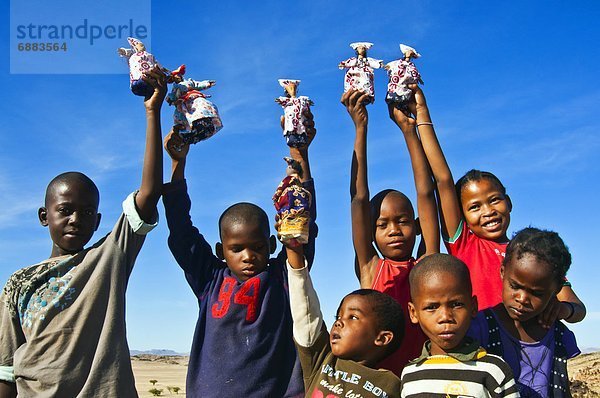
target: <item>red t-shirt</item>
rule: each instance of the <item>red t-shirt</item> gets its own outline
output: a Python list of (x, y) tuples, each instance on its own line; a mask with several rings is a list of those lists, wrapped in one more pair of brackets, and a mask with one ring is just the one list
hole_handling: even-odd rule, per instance
[(379, 367), (393, 371), (396, 375), (400, 376), (405, 365), (411, 360), (420, 356), (424, 342), (427, 340), (419, 325), (411, 323), (408, 311), (408, 302), (410, 301), (409, 274), (416, 262), (412, 257), (409, 261), (398, 262), (387, 259), (380, 259), (377, 265), (376, 274), (372, 287), (372, 289), (379, 291), (388, 295), (395, 299), (401, 306), (403, 311), (405, 328), (404, 329), (404, 338), (398, 350), (393, 353), (379, 364)]
[(500, 268), (505, 255), (506, 249), (508, 242), (500, 243), (480, 238), (461, 222), (454, 238), (445, 242), (448, 253), (458, 258), (464, 262), (469, 269), (473, 288), (473, 294), (477, 297), (479, 310), (490, 308), (502, 302), (502, 280), (500, 274)]

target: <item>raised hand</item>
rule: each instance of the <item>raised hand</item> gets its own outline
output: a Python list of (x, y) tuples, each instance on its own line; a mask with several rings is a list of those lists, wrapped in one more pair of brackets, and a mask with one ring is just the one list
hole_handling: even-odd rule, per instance
[(341, 99), (341, 103), (346, 107), (347, 111), (350, 115), (356, 127), (366, 127), (368, 122), (368, 113), (365, 104), (369, 103), (369, 98), (370, 98), (368, 94), (357, 90), (350, 90), (342, 95)]
[(154, 88), (154, 93), (143, 100), (147, 111), (160, 111), (163, 102), (167, 91), (167, 76), (162, 71), (159, 66), (155, 65), (151, 70), (145, 72), (142, 78), (145, 82)]
[(182, 138), (179, 133), (181, 126), (175, 125), (169, 133), (164, 140), (164, 147), (167, 152), (173, 161), (180, 161), (185, 160), (189, 152), (190, 144), (185, 144)]

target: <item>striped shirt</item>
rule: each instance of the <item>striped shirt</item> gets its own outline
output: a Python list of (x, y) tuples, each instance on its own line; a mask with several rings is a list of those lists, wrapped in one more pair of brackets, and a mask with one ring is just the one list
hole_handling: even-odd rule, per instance
[(488, 353), (478, 345), (478, 341), (470, 340), (459, 352), (430, 356), (429, 351), (429, 341), (425, 344), (422, 355), (404, 368), (401, 379), (402, 383), (401, 397), (455, 398), (470, 397), (501, 397), (518, 398), (519, 394), (510, 367), (499, 357)]

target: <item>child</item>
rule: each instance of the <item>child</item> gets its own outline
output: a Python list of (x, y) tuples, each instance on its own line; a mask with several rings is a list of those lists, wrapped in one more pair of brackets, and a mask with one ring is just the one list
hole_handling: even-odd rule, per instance
[[(491, 307), (501, 302), (502, 285), (499, 272), (508, 241), (507, 235), (512, 207), (512, 203), (503, 185), (493, 173), (471, 170), (454, 185), (453, 178), (435, 133), (425, 98), (421, 89), (416, 84), (409, 87), (414, 91), (418, 116), (417, 123), (422, 143), (437, 184), (440, 206), (441, 231), (449, 254), (456, 256), (469, 267), (473, 284), (474, 294), (477, 296), (480, 310)], [(567, 282), (539, 320), (547, 327), (557, 319), (564, 319), (570, 322), (579, 322), (585, 317), (586, 309)]]
[(463, 262), (447, 254), (433, 254), (420, 261), (410, 274), (411, 301), (409, 305), (411, 321), (421, 327), (429, 339), (423, 347), (422, 355), (405, 367), (402, 373), (402, 397), (426, 396), (431, 397), (455, 397), (459, 396), (478, 397), (519, 397), (511, 369), (500, 357), (489, 354), (481, 347), (477, 341), (465, 336), (471, 322), (471, 318), (477, 314), (477, 300), (472, 294), (472, 288), (468, 269)]
[(147, 127), (145, 156), (140, 189), (123, 201), (123, 213), (111, 233), (89, 248), (84, 249), (100, 223), (99, 194), (96, 185), (84, 174), (76, 172), (63, 173), (52, 180), (46, 189), (45, 204), (38, 210), (41, 225), (48, 227), (53, 244), (49, 259), (15, 272), (8, 281), (0, 297), (0, 397), (97, 397), (137, 397), (125, 333), (125, 292), (129, 276), (146, 234), (157, 224), (156, 206), (162, 190), (162, 160), (160, 110), (166, 91), (165, 75), (155, 67), (143, 76), (144, 81), (155, 90), (145, 100)]
[(306, 397), (326, 397), (330, 398), (343, 397), (399, 397), (400, 381), (393, 372), (376, 368), (377, 363), (397, 349), (402, 340), (404, 322), (400, 305), (389, 296), (370, 289), (361, 289), (348, 294), (342, 301), (336, 315), (336, 319), (329, 335), (324, 324), (317, 295), (312, 285), (307, 267), (302, 256), (302, 247), (288, 247), (288, 277), (290, 289), (290, 299), (293, 321), (293, 333), (301, 363), (306, 389)]
[[(292, 337), (292, 323), (286, 279), (285, 250), (275, 258), (269, 259), (276, 246), (275, 236), (270, 236), (268, 216), (258, 206), (247, 203), (238, 203), (225, 210), (219, 221), (220, 241), (216, 246), (216, 257), (202, 235), (192, 224), (189, 213), (191, 205), (184, 176), (185, 163), (189, 147), (178, 134), (170, 134), (165, 141), (165, 147), (173, 162), (172, 182), (164, 186), (163, 198), (169, 230), (169, 246), (175, 258), (185, 273), (186, 278), (198, 300), (199, 312), (190, 358), (185, 392), (192, 397), (294, 397), (303, 395), (302, 376)], [(309, 263), (312, 263), (316, 230), (314, 222), (316, 215), (313, 183), (308, 162), (308, 147), (290, 149), (291, 156), (302, 164), (304, 186), (312, 194), (310, 237), (306, 250)], [(311, 113), (306, 124), (310, 142), (316, 133)]]
[(567, 359), (579, 354), (574, 335), (558, 320), (548, 330), (540, 325), (538, 319), (563, 286), (563, 282), (571, 263), (570, 253), (557, 233), (533, 228), (525, 228), (516, 234), (508, 245), (505, 258), (501, 269), (503, 292), (503, 302), (490, 309), (480, 311), (472, 325), (469, 334), (480, 341), (482, 345), (492, 352), (503, 357), (513, 370), (522, 397), (570, 397), (567, 369)]
[[(408, 318), (408, 303), (410, 299), (408, 276), (416, 261), (412, 256), (416, 238), (421, 231), (425, 245), (424, 254), (439, 252), (439, 230), (433, 182), (429, 171), (429, 167), (415, 129), (415, 120), (408, 117), (392, 105), (388, 105), (390, 116), (403, 132), (411, 159), (417, 194), (417, 203), (420, 223), (416, 220), (414, 210), (410, 201), (404, 194), (394, 190), (385, 190), (379, 193), (369, 202), (369, 192), (367, 178), (367, 152), (366, 147), (368, 114), (365, 105), (368, 95), (357, 91), (349, 91), (342, 96), (342, 101), (355, 124), (356, 134), (351, 175), (351, 204), (353, 240), (361, 288), (370, 288), (389, 294), (401, 304), (405, 318)], [(409, 360), (418, 356), (425, 337), (419, 327), (407, 322), (405, 326), (405, 337), (399, 350), (388, 358), (381, 366), (400, 375), (403, 367)], [(379, 257), (377, 250), (382, 254), (383, 258)], [(414, 100), (408, 106), (414, 105)]]

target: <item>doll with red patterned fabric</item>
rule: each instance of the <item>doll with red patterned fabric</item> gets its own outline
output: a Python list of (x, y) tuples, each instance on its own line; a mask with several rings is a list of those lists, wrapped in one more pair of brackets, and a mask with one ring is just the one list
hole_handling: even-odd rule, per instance
[(384, 66), (383, 61), (367, 57), (367, 52), (374, 44), (367, 42), (356, 42), (350, 44), (350, 47), (355, 50), (356, 56), (343, 61), (337, 66), (341, 69), (347, 69), (344, 80), (344, 93), (352, 89), (360, 91), (368, 94), (367, 103), (374, 103), (374, 69), (378, 69)]
[(184, 79), (185, 68), (180, 68), (172, 73), (173, 86), (166, 99), (169, 105), (175, 105), (174, 118), (174, 125), (177, 129), (185, 144), (193, 144), (211, 137), (222, 128), (222, 123), (217, 108), (212, 102), (207, 99), (210, 95), (204, 94), (199, 90), (204, 90), (214, 86), (216, 82), (213, 80), (196, 81), (191, 79)]
[(312, 196), (308, 190), (302, 186), (301, 180), (303, 171), (300, 163), (292, 158), (286, 156), (284, 159), (287, 163), (286, 176), (279, 185), (272, 199), (277, 213), (275, 218), (278, 237), (283, 243), (293, 246), (297, 246), (308, 242), (310, 216), (309, 212)]
[(130, 88), (135, 95), (147, 97), (151, 96), (155, 89), (145, 82), (142, 78), (144, 73), (148, 72), (156, 65), (165, 72), (169, 72), (161, 66), (152, 54), (147, 51), (145, 45), (139, 40), (132, 37), (128, 37), (128, 41), (130, 45), (131, 49), (119, 48), (117, 51), (120, 56), (128, 59), (130, 71)]
[(404, 110), (408, 110), (408, 104), (412, 97), (413, 91), (407, 86), (410, 84), (423, 84), (420, 74), (411, 59), (420, 57), (421, 56), (414, 48), (400, 43), (400, 49), (404, 56), (403, 59), (398, 60), (387, 63), (384, 67), (388, 73), (389, 80), (386, 98), (386, 102), (393, 105), (399, 109)]
[(308, 96), (297, 96), (297, 90), (300, 80), (284, 79), (278, 79), (279, 83), (284, 89), (286, 95), (274, 99), (278, 103), (284, 108), (283, 125), (283, 133), (288, 146), (296, 148), (302, 147), (307, 145), (308, 139), (306, 128), (304, 125), (306, 118), (306, 114), (309, 109), (314, 103)]

